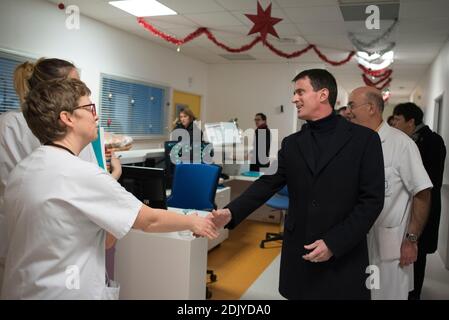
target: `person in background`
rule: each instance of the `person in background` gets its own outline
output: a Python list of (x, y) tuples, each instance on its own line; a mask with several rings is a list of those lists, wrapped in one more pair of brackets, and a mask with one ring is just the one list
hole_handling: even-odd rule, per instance
[[(6, 236), (5, 212), (3, 207), (5, 186), (10, 173), (17, 164), (40, 146), (40, 142), (29, 129), (22, 112), (20, 111), (11, 111), (0, 115), (0, 290), (3, 277), (4, 261), (6, 254), (7, 243)], [(35, 63), (25, 62), (17, 66), (14, 72), (14, 86), (21, 105), (30, 90), (43, 81), (55, 79), (60, 80), (71, 78), (79, 79), (79, 74), (74, 64), (64, 60), (52, 58), (48, 59), (42, 58)], [(80, 152), (80, 158), (90, 162), (97, 163), (93, 149), (90, 144)], [(121, 171), (120, 162), (113, 156), (112, 163), (113, 169), (112, 176), (117, 179), (120, 177)]]
[[(193, 163), (202, 161), (202, 153), (203, 133), (196, 123), (196, 118), (191, 110), (187, 106), (179, 111), (179, 117), (175, 121), (175, 125), (170, 138), (171, 140), (178, 141), (182, 146), (182, 157), (181, 155), (182, 162), (188, 162)], [(172, 162), (168, 171), (168, 175), (172, 177), (174, 170), (174, 166)]]
[(340, 108), (336, 111), (338, 115), (342, 116), (343, 117), (349, 121), (350, 121), (350, 113), (347, 107), (348, 106), (344, 106)]
[(410, 102), (398, 104), (394, 109), (393, 114), (395, 127), (405, 133), (413, 139), (417, 145), (425, 168), (432, 182), (433, 186), (431, 193), (431, 205), (428, 220), (420, 237), (418, 245), (418, 256), (414, 266), (414, 290), (409, 293), (409, 300), (419, 300), (421, 296), (421, 292), (425, 276), (426, 260), (427, 254), (435, 253), (438, 243), (438, 238), (441, 210), (441, 192), (443, 177), (444, 166), (446, 155), (446, 148), (443, 140), (441, 136), (431, 130), (428, 126), (423, 123), (423, 112), (416, 104)]
[(27, 96), (22, 109), (29, 128), (43, 145), (35, 150), (15, 167), (11, 173), (5, 192), (5, 207), (8, 231), (8, 247), (2, 295), (4, 299), (105, 299), (105, 242), (108, 232), (118, 239), (123, 237), (133, 228), (148, 232), (169, 232), (190, 229), (194, 234), (212, 239), (218, 235), (212, 221), (194, 214), (182, 215), (170, 211), (151, 208), (143, 204), (127, 191), (114, 179), (97, 165), (81, 160), (78, 155), (89, 143), (98, 137), (96, 108), (90, 99), (90, 91), (83, 82), (75, 79), (41, 82)]
[(409, 292), (413, 287), (413, 264), (416, 260), (418, 252), (418, 242), (427, 219), (430, 205), (430, 191), (432, 184), (423, 165), (417, 146), (409, 137), (402, 132), (389, 126), (383, 119), (384, 102), (380, 91), (372, 87), (360, 87), (350, 93), (348, 106), (352, 114), (351, 121), (376, 131), (381, 138), (385, 169), (385, 203), (382, 211), (368, 235), (368, 246), (371, 265), (379, 267), (379, 287), (372, 287), (371, 296), (373, 300), (406, 300)]
[(260, 171), (260, 168), (270, 167), (269, 157), (270, 153), (271, 137), (271, 133), (269, 128), (268, 128), (266, 115), (262, 113), (257, 113), (254, 120), (256, 127), (254, 138), (253, 148), (251, 156), (250, 171)]
[(194, 143), (197, 138), (197, 136), (199, 132), (199, 136), (200, 142), (203, 141), (203, 134), (200, 128), (199, 129), (195, 123), (196, 118), (191, 110), (187, 107), (184, 108), (179, 111), (179, 116), (175, 121), (175, 125), (173, 129), (174, 130), (179, 129), (183, 129), (187, 131), (189, 135), (190, 139), (190, 146)]
[(394, 117), (395, 116), (391, 115), (387, 118), (387, 122), (389, 126), (394, 127), (395, 127), (394, 124)]
[(365, 284), (367, 276), (366, 269), (369, 265), (366, 236), (382, 209), (384, 201), (384, 169), (380, 138), (374, 131), (354, 124), (336, 115), (334, 111), (337, 95), (337, 86), (335, 78), (327, 70), (311, 69), (299, 73), (294, 79), (293, 102), (296, 106), (299, 118), (308, 121), (299, 131), (285, 138), (278, 153), (277, 172), (272, 175), (265, 174), (251, 185), (245, 192), (222, 209), (213, 211), (209, 216), (218, 228), (225, 226), (232, 229), (283, 187), (288, 186), (289, 206), (284, 227), (280, 268), (279, 292), (287, 299), (370, 299), (370, 293)]

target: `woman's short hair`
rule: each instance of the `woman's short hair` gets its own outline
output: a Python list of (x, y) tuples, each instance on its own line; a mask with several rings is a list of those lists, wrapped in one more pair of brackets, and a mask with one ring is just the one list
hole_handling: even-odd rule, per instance
[(68, 79), (66, 80), (54, 80), (42, 82), (36, 85), (28, 94), (22, 107), (24, 116), (31, 130), (41, 143), (53, 142), (64, 137), (67, 132), (65, 125), (60, 120), (60, 112), (65, 111), (72, 113), (78, 107), (79, 99), (84, 96), (89, 96), (91, 92), (87, 86), (82, 81), (75, 79)]
[(29, 91), (42, 81), (57, 80), (62, 80), (66, 79), (72, 70), (77, 67), (73, 64), (65, 60), (53, 58), (41, 58), (35, 64), (27, 61), (17, 66), (14, 72), (14, 86), (21, 102), (23, 102)]

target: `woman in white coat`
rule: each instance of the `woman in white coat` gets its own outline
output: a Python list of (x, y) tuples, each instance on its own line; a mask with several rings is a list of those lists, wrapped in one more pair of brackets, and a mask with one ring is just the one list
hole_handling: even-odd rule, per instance
[[(3, 206), (3, 199), (6, 183), (10, 173), (17, 164), (40, 146), (40, 141), (33, 135), (28, 126), (21, 111), (11, 111), (0, 115), (0, 290), (2, 285), (3, 273), (7, 247), (5, 213)], [(79, 75), (75, 66), (71, 63), (64, 60), (51, 58), (49, 59), (42, 58), (35, 63), (25, 62), (16, 67), (14, 74), (14, 86), (21, 104), (30, 90), (40, 82), (50, 80), (61, 80), (69, 78), (74, 78), (79, 79)], [(80, 158), (90, 162), (97, 163), (92, 147), (89, 145), (80, 152)], [(117, 180), (120, 176), (121, 168), (118, 160), (114, 159), (112, 163), (114, 170), (112, 174)]]
[(190, 229), (195, 235), (215, 238), (218, 234), (211, 220), (194, 215), (183, 215), (146, 206), (129, 193), (115, 180), (94, 164), (81, 160), (78, 156), (81, 150), (97, 137), (97, 119), (95, 106), (89, 99), (90, 92), (83, 82), (75, 79), (68, 80), (44, 82), (38, 85), (29, 93), (23, 106), (23, 112), (29, 127), (43, 145), (15, 167), (11, 173), (5, 193), (5, 206), (7, 217), (9, 250), (7, 255), (2, 297), (8, 299), (102, 299), (105, 292), (105, 239), (107, 231), (120, 240), (132, 227), (148, 232), (168, 232)]

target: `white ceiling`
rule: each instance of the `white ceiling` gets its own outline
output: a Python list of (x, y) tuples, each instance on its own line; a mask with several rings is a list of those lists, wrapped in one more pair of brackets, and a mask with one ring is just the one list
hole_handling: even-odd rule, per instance
[[(407, 98), (449, 37), (449, 1), (445, 0), (345, 0), (340, 2), (363, 3), (400, 2), (399, 22), (387, 40), (396, 42), (391, 89), (392, 100)], [(368, 42), (380, 35), (391, 25), (392, 21), (381, 20), (381, 30), (366, 30), (363, 21), (345, 22), (339, 7), (338, 0), (259, 0), (263, 8), (272, 2), (272, 16), (284, 19), (274, 27), (281, 38), (297, 39), (297, 43), (285, 43), (269, 35), (268, 39), (275, 47), (288, 53), (302, 49), (309, 43), (317, 45), (331, 60), (340, 60), (347, 56), (348, 52), (354, 49), (347, 35), (348, 31), (355, 32), (360, 40)], [(158, 0), (179, 13), (175, 16), (154, 17), (145, 19), (162, 31), (178, 38), (183, 38), (200, 27), (208, 27), (220, 42), (232, 47), (240, 47), (250, 42), (256, 35), (247, 35), (253, 24), (244, 14), (257, 14), (257, 0)], [(81, 14), (85, 15), (109, 25), (137, 35), (166, 47), (176, 50), (175, 46), (153, 35), (138, 24), (135, 17), (108, 4), (108, 0), (71, 0), (70, 4), (79, 6)], [(219, 55), (228, 53), (211, 42), (204, 35), (182, 46), (180, 53), (210, 64), (243, 63), (239, 61), (229, 61)], [(246, 53), (257, 59), (249, 63), (323, 63), (317, 55), (311, 51), (295, 59), (287, 59), (279, 57), (259, 43)], [(348, 64), (337, 67), (327, 66), (344, 88), (349, 91), (363, 84), (361, 73), (354, 58)], [(48, 0), (58, 4), (60, 0)]]

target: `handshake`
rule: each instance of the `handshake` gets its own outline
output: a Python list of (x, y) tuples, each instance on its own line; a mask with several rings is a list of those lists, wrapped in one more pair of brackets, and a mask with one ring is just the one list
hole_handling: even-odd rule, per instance
[(214, 210), (206, 216), (204, 217), (199, 216), (197, 213), (190, 215), (192, 218), (192, 225), (191, 230), (195, 237), (206, 237), (209, 239), (215, 239), (219, 236), (218, 230), (226, 225), (231, 219), (231, 213), (229, 209), (221, 209), (217, 210)]

